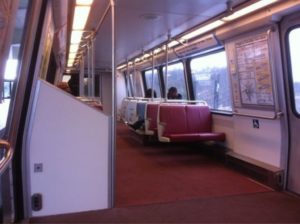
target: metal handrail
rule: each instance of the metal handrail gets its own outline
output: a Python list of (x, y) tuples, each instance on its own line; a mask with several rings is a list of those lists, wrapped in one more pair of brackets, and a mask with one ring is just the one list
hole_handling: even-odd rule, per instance
[(9, 143), (6, 141), (0, 139), (0, 149), (1, 151), (4, 150), (4, 154), (0, 161), (0, 174), (2, 174), (6, 169), (6, 168), (11, 160), (13, 156), (13, 151)]

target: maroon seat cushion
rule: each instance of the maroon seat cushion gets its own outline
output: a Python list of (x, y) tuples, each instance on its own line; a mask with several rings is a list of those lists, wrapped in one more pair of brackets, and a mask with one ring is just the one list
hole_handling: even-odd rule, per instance
[(188, 129), (188, 133), (194, 133), (211, 132), (212, 121), (211, 120), (211, 114), (209, 109), (210, 108), (206, 106), (194, 105), (186, 105), (186, 117)]
[(164, 128), (164, 134), (162, 135), (166, 136), (170, 134), (176, 134), (187, 133), (188, 129), (187, 130), (186, 116), (185, 105), (167, 105), (161, 104), (159, 109), (160, 123), (162, 123), (165, 125)]
[(148, 129), (153, 131), (157, 131), (157, 116), (159, 104), (147, 104), (146, 113), (146, 119), (150, 120), (149, 121), (149, 127)]

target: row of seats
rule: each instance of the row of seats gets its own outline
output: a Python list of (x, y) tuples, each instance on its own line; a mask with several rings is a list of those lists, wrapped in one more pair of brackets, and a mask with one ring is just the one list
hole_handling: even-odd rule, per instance
[(158, 135), (159, 140), (163, 142), (187, 142), (210, 141), (225, 141), (225, 134), (223, 133), (212, 132), (212, 118), (211, 113), (208, 106), (194, 105), (179, 105), (163, 104), (159, 106), (157, 123)]
[(123, 102), (122, 111), (122, 118), (127, 124), (131, 125), (142, 118), (145, 122), (143, 131), (139, 130), (136, 132), (146, 135), (157, 135), (160, 142), (186, 142), (209, 141), (225, 141), (225, 133), (220, 133), (212, 132), (212, 120), (211, 113), (208, 106), (186, 104), (153, 102), (135, 101), (129, 100), (131, 101)]

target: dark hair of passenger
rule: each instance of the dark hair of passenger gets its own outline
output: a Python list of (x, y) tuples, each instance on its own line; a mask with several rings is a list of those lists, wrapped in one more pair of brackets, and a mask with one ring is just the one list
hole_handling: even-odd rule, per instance
[(150, 88), (146, 90), (145, 94), (145, 98), (151, 98), (152, 96), (152, 91), (153, 93), (153, 97), (156, 98), (157, 96), (156, 91), (151, 89), (152, 88)]
[(180, 94), (178, 94), (177, 89), (177, 88), (173, 86), (168, 89), (167, 98), (170, 99), (182, 99), (182, 95)]

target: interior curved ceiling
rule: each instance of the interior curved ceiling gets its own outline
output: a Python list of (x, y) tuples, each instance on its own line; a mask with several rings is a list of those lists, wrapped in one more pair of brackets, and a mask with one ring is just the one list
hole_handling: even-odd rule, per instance
[[(121, 63), (134, 56), (152, 48), (167, 40), (169, 34), (173, 37), (189, 29), (214, 17), (227, 10), (227, 0), (116, 0), (116, 60), (117, 64)], [(95, 44), (96, 48), (95, 55), (95, 68), (111, 68), (111, 60), (112, 56), (111, 51), (111, 11), (109, 11), (97, 33)], [(109, 0), (94, 0), (90, 17), (87, 25), (87, 29), (95, 29), (98, 23), (109, 3)], [(232, 0), (233, 6), (240, 4), (247, 0)]]

